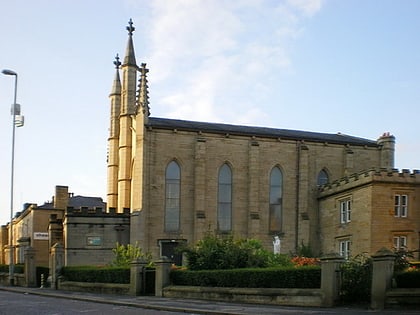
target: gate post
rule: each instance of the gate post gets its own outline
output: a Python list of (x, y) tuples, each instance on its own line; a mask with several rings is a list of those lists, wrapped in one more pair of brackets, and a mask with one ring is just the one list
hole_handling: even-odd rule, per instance
[(27, 287), (35, 287), (36, 285), (36, 276), (35, 255), (35, 250), (33, 247), (29, 247), (24, 250), (24, 262), (25, 268), (24, 266), (25, 282)]
[(383, 248), (378, 251), (372, 256), (373, 262), (372, 287), (371, 285), (371, 308), (375, 310), (380, 310), (384, 309), (385, 305), (385, 298), (386, 292), (391, 286), (394, 269), (395, 258), (396, 256), (393, 252), (385, 248)]
[(161, 259), (157, 261), (155, 261), (156, 268), (155, 281), (155, 296), (162, 297), (163, 297), (163, 288), (168, 285), (170, 284), (170, 269), (172, 262), (171, 260), (166, 257), (161, 257)]
[(132, 295), (137, 296), (144, 292), (145, 288), (143, 288), (144, 284), (143, 278), (144, 274), (143, 271), (147, 264), (147, 263), (148, 262), (141, 258), (137, 258), (131, 262), (130, 265), (130, 291), (129, 289), (130, 295)]
[(344, 261), (343, 257), (336, 253), (331, 253), (321, 257), (321, 280), (322, 302), (322, 306), (327, 307), (331, 307), (335, 305), (339, 298), (339, 293), (341, 284), (340, 277), (340, 266)]
[(51, 249), (50, 262), (50, 268), (51, 284), (51, 288), (56, 289), (57, 289), (58, 276), (59, 276), (61, 269), (64, 265), (64, 250), (63, 246), (59, 243), (54, 244)]

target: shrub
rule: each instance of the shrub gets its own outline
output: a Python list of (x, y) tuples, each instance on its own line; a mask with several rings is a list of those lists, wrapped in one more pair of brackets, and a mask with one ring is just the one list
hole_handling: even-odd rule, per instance
[(396, 273), (395, 278), (397, 285), (398, 288), (420, 288), (420, 270), (414, 267), (412, 267), (407, 269), (407, 270), (402, 272)]
[[(24, 273), (24, 264), (15, 264), (14, 267), (14, 273), (15, 273), (19, 274)], [(9, 271), (9, 265), (7, 264), (4, 264), (0, 265), (0, 272), (3, 272), (8, 273)]]
[(312, 258), (301, 256), (296, 256), (292, 258), (291, 261), (296, 267), (307, 266), (315, 266), (320, 264), (320, 260), (317, 258)]
[(396, 254), (394, 265), (394, 271), (398, 273), (399, 272), (403, 271), (410, 267), (410, 263), (409, 260), (410, 258), (414, 258), (414, 251), (409, 251), (402, 249), (395, 251), (395, 256)]
[(283, 254), (275, 254), (271, 252), (268, 252), (268, 267), (291, 267), (294, 265), (291, 260), (289, 255)]
[(137, 243), (134, 245), (129, 244), (125, 245), (121, 245), (117, 242), (116, 248), (112, 249), (113, 254), (114, 252), (115, 257), (111, 265), (117, 267), (129, 267), (132, 261), (139, 258), (144, 259), (150, 266), (152, 263), (152, 255), (148, 252), (144, 254), (142, 250)]
[(234, 240), (233, 236), (219, 237), (208, 233), (202, 240), (198, 241), (196, 245), (192, 247), (184, 247), (180, 249), (186, 255), (188, 262), (188, 268), (191, 270), (216, 270), (243, 268), (249, 268), (273, 266), (277, 264), (287, 265), (291, 259), (286, 259), (284, 255), (274, 254), (268, 251), (263, 248), (260, 241), (253, 239), (244, 239)]
[(341, 293), (342, 301), (346, 303), (365, 303), (370, 301), (371, 290), (372, 268), (372, 263), (371, 259), (363, 255), (358, 255), (342, 264), (340, 268), (342, 281), (341, 286)]
[(226, 270), (203, 270), (199, 271), (183, 270), (173, 270), (170, 275), (172, 283), (176, 285), (206, 286), (229, 287), (278, 288), (320, 288), (321, 271), (320, 267), (310, 266), (298, 268), (291, 267), (275, 268), (253, 268)]
[(66, 266), (61, 269), (61, 275), (68, 281), (87, 282), (110, 283), (130, 283), (130, 268), (124, 267), (106, 267), (84, 266)]
[(305, 245), (302, 240), (301, 243), (297, 250), (296, 255), (297, 256), (312, 258), (314, 258), (314, 257), (312, 249), (310, 245)]

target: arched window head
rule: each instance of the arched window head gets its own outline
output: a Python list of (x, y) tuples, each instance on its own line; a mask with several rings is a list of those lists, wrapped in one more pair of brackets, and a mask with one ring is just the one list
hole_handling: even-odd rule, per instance
[(218, 201), (217, 218), (218, 230), (222, 232), (226, 232), (231, 231), (232, 221), (232, 172), (230, 167), (226, 163), (219, 169), (218, 184)]
[(168, 165), (166, 169), (165, 178), (165, 231), (178, 231), (180, 226), (180, 167), (176, 161), (171, 161)]
[(329, 178), (328, 174), (325, 170), (321, 170), (318, 175), (317, 181), (317, 185), (320, 186), (321, 186), (328, 183), (329, 182)]
[(279, 167), (274, 167), (270, 174), (270, 179), (269, 202), (269, 229), (271, 233), (281, 232), (282, 228), (282, 206), (283, 184), (283, 176), (281, 171)]

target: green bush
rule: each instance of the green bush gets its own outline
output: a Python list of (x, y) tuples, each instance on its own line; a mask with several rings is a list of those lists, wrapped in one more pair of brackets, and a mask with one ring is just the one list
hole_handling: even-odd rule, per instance
[[(18, 264), (14, 265), (14, 273), (15, 273), (19, 274), (24, 273), (24, 265), (22, 264)], [(1, 264), (3, 265), (0, 265), (0, 272), (8, 273), (9, 271), (9, 265), (5, 264)]]
[(269, 288), (320, 288), (321, 270), (319, 266), (309, 266), (299, 268), (290, 267), (274, 268), (254, 268), (223, 270), (202, 270), (198, 271), (184, 270), (173, 270), (170, 275), (172, 283), (176, 285), (207, 286), (220, 287), (236, 287)]
[(342, 264), (340, 268), (341, 274), (341, 298), (344, 303), (365, 303), (370, 301), (371, 291), (372, 267), (372, 263), (371, 259), (363, 255), (359, 255), (349, 260)]
[(401, 272), (395, 274), (395, 278), (396, 282), (398, 288), (420, 288), (420, 270), (409, 270)]
[(130, 268), (122, 267), (105, 267), (83, 266), (69, 266), (61, 268), (61, 276), (63, 276), (65, 280), (69, 281), (86, 282), (111, 283), (120, 283), (125, 284), (130, 283)]
[(191, 247), (184, 247), (180, 249), (186, 255), (188, 263), (189, 270), (218, 270), (244, 268), (263, 268), (277, 265), (290, 265), (290, 258), (285, 255), (276, 255), (264, 249), (260, 241), (253, 239), (244, 239), (234, 240), (233, 236), (229, 235), (224, 237), (219, 237), (208, 233), (202, 240), (198, 241), (196, 245)]
[(118, 267), (129, 267), (132, 261), (139, 258), (144, 259), (151, 267), (152, 261), (152, 256), (150, 252), (144, 253), (142, 249), (139, 247), (137, 243), (134, 245), (129, 244), (125, 245), (121, 245), (118, 243), (116, 243), (116, 248), (111, 249), (115, 256), (111, 266)]

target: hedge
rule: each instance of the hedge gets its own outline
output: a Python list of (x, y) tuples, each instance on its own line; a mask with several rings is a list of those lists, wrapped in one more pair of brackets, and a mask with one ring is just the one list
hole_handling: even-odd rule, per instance
[(409, 271), (406, 271), (398, 273), (395, 276), (396, 283), (398, 288), (420, 288), (420, 270), (413, 270)]
[(175, 270), (171, 271), (170, 276), (171, 282), (175, 285), (208, 286), (215, 287), (238, 287), (281, 288), (320, 288), (321, 278), (321, 268), (317, 266), (306, 266), (298, 268), (291, 267), (271, 268), (234, 269), (228, 270), (202, 270), (198, 271), (182, 270)]
[[(14, 266), (14, 273), (20, 274), (24, 273), (24, 265), (22, 264), (17, 264), (15, 265)], [(5, 273), (9, 272), (9, 265), (5, 264), (1, 264), (0, 267), (0, 272), (5, 272)]]
[(126, 284), (130, 283), (130, 268), (124, 267), (106, 267), (84, 266), (66, 266), (61, 269), (61, 277), (62, 275), (66, 281), (86, 282), (111, 283), (117, 283)]

